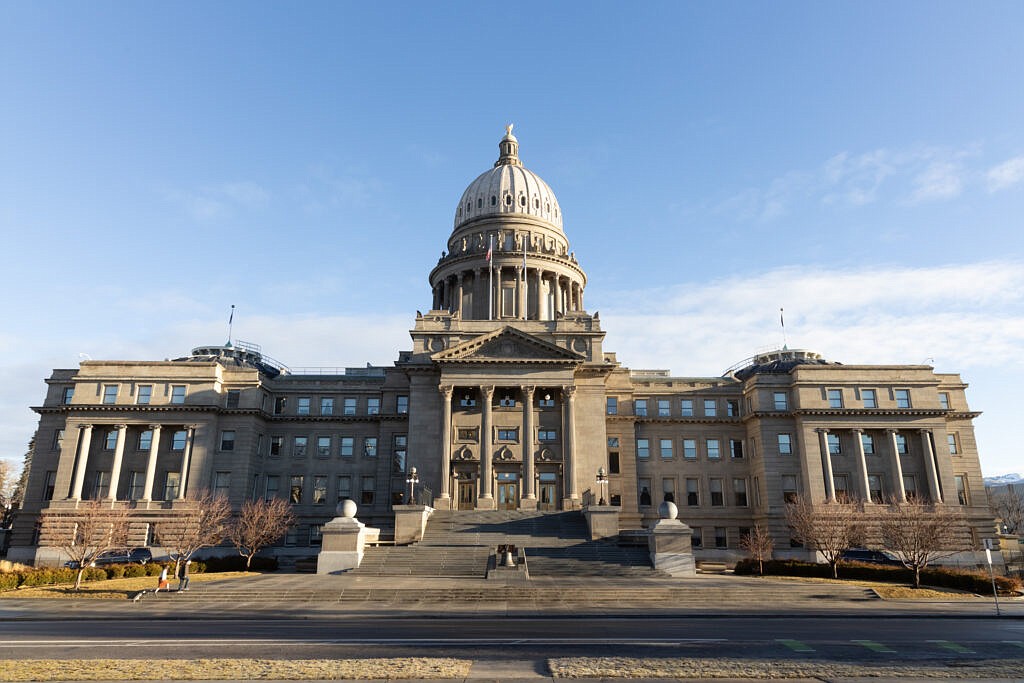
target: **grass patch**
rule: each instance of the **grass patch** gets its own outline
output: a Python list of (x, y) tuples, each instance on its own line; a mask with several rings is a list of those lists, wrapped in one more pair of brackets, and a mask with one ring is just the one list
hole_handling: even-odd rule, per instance
[[(15, 590), (0, 592), (0, 598), (46, 598), (127, 599), (143, 589), (151, 590), (157, 587), (157, 577), (153, 576), (126, 578), (87, 582), (83, 582), (81, 590), (75, 591), (72, 584), (19, 588)], [(192, 574), (190, 580), (192, 584), (227, 579), (241, 579), (258, 576), (256, 572), (226, 572), (213, 574)], [(172, 590), (177, 584), (176, 580), (170, 583)]]
[(183, 660), (173, 659), (116, 660), (104, 659), (44, 660), (40, 659), (6, 660), (0, 672), (0, 681), (9, 681), (168, 680), (312, 680), (367, 679), (435, 679), (466, 678), (473, 661), (450, 658), (400, 658), (283, 660), (236, 658)]
[(876, 581), (804, 577), (770, 576), (771, 580), (791, 581), (805, 583), (812, 583), (835, 584), (847, 586), (853, 585), (873, 590), (883, 599), (892, 600), (936, 600), (949, 601), (978, 599), (977, 595), (964, 591), (953, 589), (924, 587), (917, 589), (907, 585)]

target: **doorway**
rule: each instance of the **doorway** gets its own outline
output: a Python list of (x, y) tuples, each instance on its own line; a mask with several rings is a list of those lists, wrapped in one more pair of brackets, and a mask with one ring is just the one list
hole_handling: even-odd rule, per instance
[(457, 509), (462, 510), (472, 510), (475, 506), (475, 481), (464, 481), (460, 480), (458, 483), (458, 500)]
[(509, 472), (497, 473), (497, 496), (496, 507), (500, 510), (515, 510), (518, 506), (518, 474)]
[(552, 472), (541, 472), (538, 477), (538, 509), (542, 511), (552, 511), (557, 510), (557, 474)]

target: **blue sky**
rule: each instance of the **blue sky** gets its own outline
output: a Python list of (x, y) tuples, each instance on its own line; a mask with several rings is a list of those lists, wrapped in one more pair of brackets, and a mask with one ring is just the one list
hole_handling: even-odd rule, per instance
[(986, 475), (1024, 470), (1014, 433), (1024, 364), (1024, 40), (1024, 4), (1011, 2), (614, 3), (610, 2), (428, 3), (181, 3), (26, 2), (0, 4), (0, 230), (8, 257), (0, 274), (6, 313), (0, 332), (0, 457), (18, 461), (32, 432), (50, 368), (75, 366), (81, 358), (161, 358), (185, 355), (194, 345), (224, 342), (229, 305), (237, 305), (235, 334), (294, 367), (390, 363), (406, 348), (415, 310), (429, 308), (428, 272), (441, 253), (461, 190), (493, 163), (504, 124), (514, 121), (524, 163), (543, 177), (558, 195), (572, 247), (589, 276), (586, 301), (608, 330), (606, 346), (630, 367), (666, 367), (681, 375), (714, 375), (765, 346), (779, 345), (778, 307), (786, 307), (788, 343), (848, 363), (930, 363), (967, 380)]

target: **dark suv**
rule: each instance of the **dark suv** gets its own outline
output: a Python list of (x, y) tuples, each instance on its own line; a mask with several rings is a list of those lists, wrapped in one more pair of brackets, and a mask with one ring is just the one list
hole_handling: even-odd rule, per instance
[(903, 566), (902, 562), (892, 555), (884, 551), (864, 549), (849, 549), (842, 553), (840, 560), (846, 562), (855, 562), (886, 565), (893, 566)]
[[(102, 552), (89, 566), (97, 567), (118, 564), (127, 564), (132, 563), (145, 564), (153, 560), (152, 553), (149, 548), (121, 548)], [(68, 561), (65, 566), (71, 568), (78, 569), (78, 561)]]

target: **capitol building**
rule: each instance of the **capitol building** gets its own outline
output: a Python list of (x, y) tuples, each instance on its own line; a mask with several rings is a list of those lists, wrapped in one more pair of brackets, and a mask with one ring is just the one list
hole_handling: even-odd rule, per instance
[(417, 501), (440, 511), (506, 510), (539, 513), (581, 510), (600, 503), (618, 507), (621, 530), (641, 530), (657, 519), (660, 503), (671, 500), (692, 532), (697, 560), (730, 562), (742, 556), (741, 537), (758, 524), (772, 532), (778, 557), (806, 557), (786, 526), (785, 505), (798, 497), (817, 503), (857, 498), (869, 508), (889, 500), (924, 500), (962, 508), (976, 543), (996, 536), (983, 485), (966, 385), (958, 374), (937, 373), (928, 365), (846, 365), (812, 351), (785, 348), (756, 355), (721, 376), (675, 375), (668, 371), (631, 369), (607, 348), (599, 315), (587, 312), (585, 256), (572, 251), (571, 230), (551, 186), (523, 165), (511, 126), (498, 143), (498, 161), (469, 183), (454, 209), (454, 223), (442, 246), (443, 255), (429, 274), (430, 301), (412, 302), (411, 346), (391, 366), (294, 371), (245, 341), (200, 347), (174, 360), (86, 360), (74, 369), (56, 369), (47, 380), (24, 503), (14, 526), (8, 559), (43, 563), (60, 561), (46, 513), (71, 514), (81, 500), (100, 499), (131, 509), (131, 546), (156, 545), (152, 530), (200, 490), (226, 496), (237, 510), (246, 499), (279, 497), (293, 502), (297, 521), (272, 552), (284, 556), (314, 555), (338, 502), (353, 499), (361, 520), (386, 528), (394, 505), (406, 502), (411, 467), (418, 471)]

